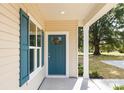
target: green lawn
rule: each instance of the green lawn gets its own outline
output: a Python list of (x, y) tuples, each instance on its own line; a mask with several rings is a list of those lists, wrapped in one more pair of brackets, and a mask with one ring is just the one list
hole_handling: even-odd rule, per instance
[[(90, 72), (93, 71), (91, 72), (97, 71), (100, 75), (101, 76), (106, 79), (124, 79), (124, 69), (116, 68), (118, 67), (113, 66), (100, 62), (102, 60), (124, 60), (124, 54), (116, 53), (111, 53), (107, 54), (109, 53), (105, 53), (100, 56), (96, 56), (90, 55)], [(83, 56), (81, 54), (79, 57), (79, 63), (82, 63)]]

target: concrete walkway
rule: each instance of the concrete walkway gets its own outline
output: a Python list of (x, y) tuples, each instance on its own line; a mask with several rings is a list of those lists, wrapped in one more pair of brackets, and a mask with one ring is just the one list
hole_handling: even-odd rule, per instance
[(112, 90), (114, 85), (124, 85), (124, 79), (84, 79), (80, 77), (79, 78), (75, 79), (77, 78), (46, 78), (39, 89), (42, 90)]
[(100, 61), (106, 64), (108, 64), (119, 68), (124, 69), (124, 60), (102, 60), (104, 61)]

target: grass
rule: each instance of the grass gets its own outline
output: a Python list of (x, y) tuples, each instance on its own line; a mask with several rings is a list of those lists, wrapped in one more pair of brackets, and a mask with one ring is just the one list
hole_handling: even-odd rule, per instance
[(106, 55), (117, 56), (124, 56), (124, 53), (120, 53), (117, 51), (113, 52), (108, 52), (110, 53), (106, 52), (103, 52), (102, 55)]
[[(112, 54), (113, 53), (106, 54), (108, 53), (105, 53), (99, 56), (90, 55), (90, 72), (95, 72), (96, 70), (99, 74), (101, 76), (105, 79), (124, 79), (124, 69), (121, 69), (117, 67), (110, 65), (100, 62), (102, 60), (124, 60), (124, 56), (123, 56), (119, 54), (116, 55), (116, 53)], [(83, 55), (80, 55), (79, 58), (79, 63), (82, 63)]]
[(115, 90), (124, 90), (124, 85), (116, 86), (116, 85), (112, 88)]

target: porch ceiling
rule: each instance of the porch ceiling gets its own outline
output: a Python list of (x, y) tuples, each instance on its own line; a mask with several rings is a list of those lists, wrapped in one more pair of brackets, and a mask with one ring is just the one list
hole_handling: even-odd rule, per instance
[[(38, 4), (39, 9), (41, 14), (43, 15), (45, 20), (82, 20), (86, 18), (86, 15), (87, 17), (90, 13), (94, 12), (94, 8), (95, 10), (98, 6), (101, 7), (105, 4), (90, 4), (86, 3), (88, 4)], [(59, 12), (64, 11), (65, 13), (66, 14), (62, 14)]]
[[(30, 8), (32, 8), (36, 10), (39, 14), (39, 15), (43, 21), (56, 20), (77, 20), (79, 24), (79, 25), (83, 25), (87, 23), (90, 19), (92, 19), (93, 16), (98, 13), (101, 9), (107, 5), (106, 3), (74, 3), (76, 4), (72, 3), (50, 3), (52, 4), (48, 3), (38, 3), (36, 4), (28, 4)], [(64, 14), (61, 14), (61, 12), (63, 12), (64, 10)]]

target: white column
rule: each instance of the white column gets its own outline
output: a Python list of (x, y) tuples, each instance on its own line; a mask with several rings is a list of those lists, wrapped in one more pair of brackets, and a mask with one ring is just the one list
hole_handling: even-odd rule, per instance
[(84, 54), (83, 59), (83, 73), (84, 71), (83, 77), (85, 78), (89, 78), (89, 26), (84, 26), (83, 31), (83, 37), (84, 35), (83, 42), (83, 48), (84, 46), (83, 50)]

